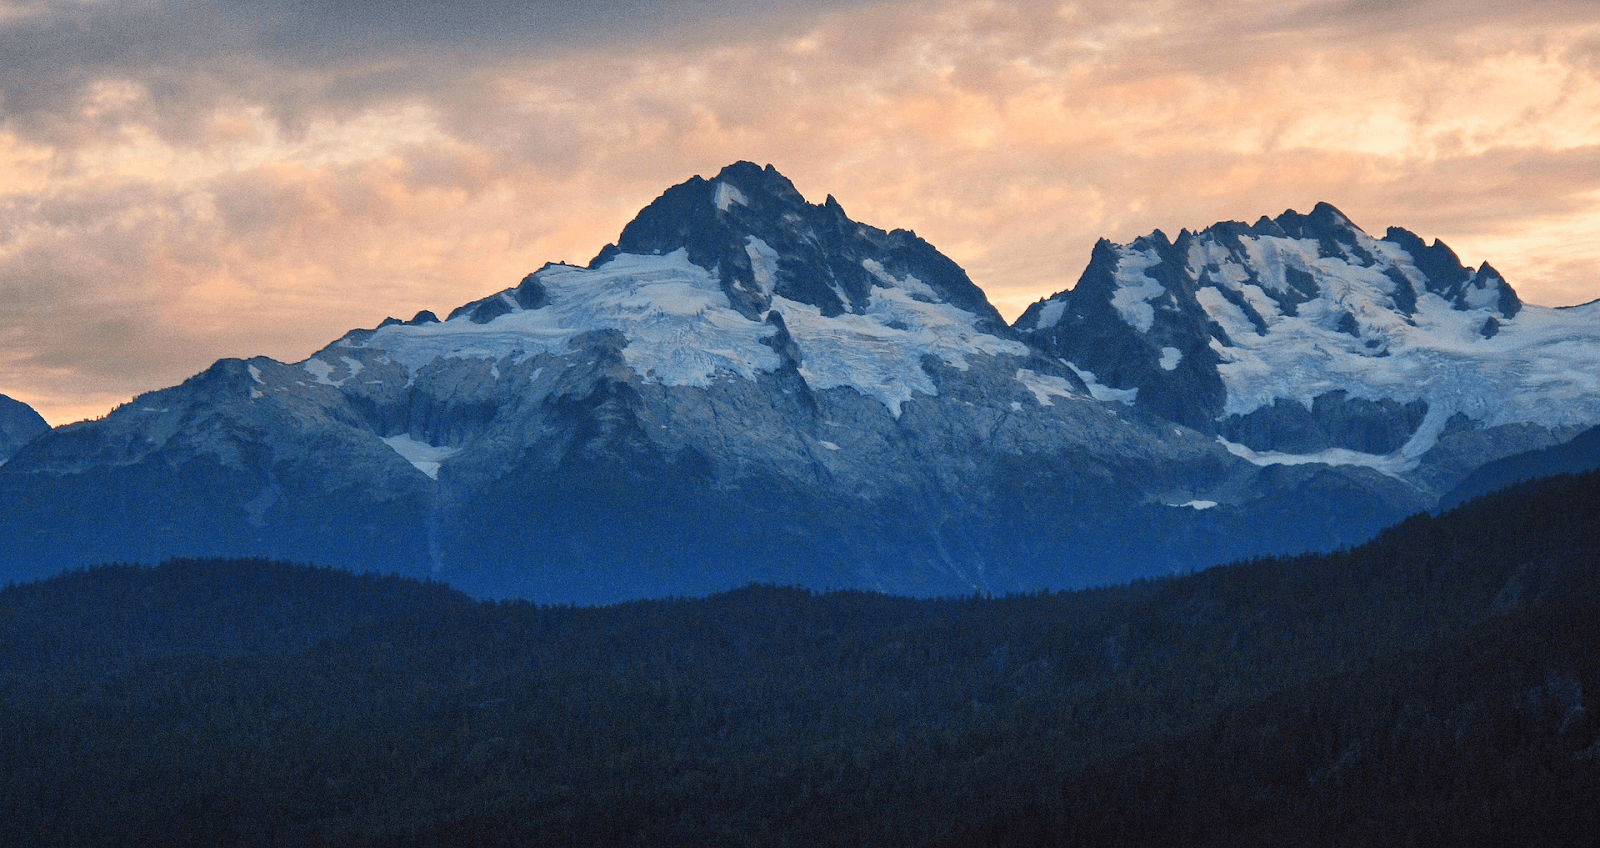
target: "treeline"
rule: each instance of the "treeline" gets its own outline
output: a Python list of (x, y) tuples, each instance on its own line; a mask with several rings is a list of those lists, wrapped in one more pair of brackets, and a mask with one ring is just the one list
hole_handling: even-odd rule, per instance
[[(1352, 552), (1237, 564), (1193, 575), (1086, 592), (935, 601), (757, 586), (708, 598), (577, 608), (474, 601), (441, 585), (256, 561), (177, 561), (154, 568), (108, 566), (0, 591), (0, 843), (222, 845), (717, 845), (1222, 844), (1295, 838), (1308, 844), (1404, 843), (1443, 833), (1488, 844), (1511, 830), (1552, 843), (1594, 814), (1557, 803), (1594, 791), (1596, 726), (1582, 709), (1581, 693), (1600, 691), (1592, 657), (1600, 554), (1600, 479), (1590, 475), (1523, 486), (1440, 517), (1413, 519)], [(1454, 830), (1466, 808), (1492, 811)]]

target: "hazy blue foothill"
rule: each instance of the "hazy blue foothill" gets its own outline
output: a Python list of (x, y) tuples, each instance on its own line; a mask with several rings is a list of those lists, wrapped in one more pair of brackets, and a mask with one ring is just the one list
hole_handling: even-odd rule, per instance
[(1488, 493), (1525, 481), (1562, 474), (1582, 473), (1600, 468), (1600, 427), (1587, 430), (1570, 440), (1561, 444), (1499, 459), (1477, 468), (1441, 500), (1441, 508), (1451, 508)]
[(742, 162), (666, 189), (585, 266), (547, 264), (508, 288), (452, 310), (352, 331), (300, 363), (228, 358), (179, 385), (141, 395), (102, 418), (49, 431), (0, 469), (0, 576), (24, 580), (107, 561), (157, 562), (172, 556), (255, 556), (441, 580), (477, 596), (585, 603), (712, 593), (758, 582), (927, 596), (1085, 587), (1192, 571), (1233, 559), (1331, 549), (1359, 542), (1410, 514), (1430, 510), (1485, 463), (1561, 444), (1600, 422), (1600, 304), (1563, 310), (1524, 305), (1493, 267), (1465, 268), (1447, 246), (1395, 228), (1376, 239), (1328, 204), (1271, 218), (1096, 245), (1077, 284), (1035, 304), (1008, 327), (963, 269), (913, 232), (855, 222), (834, 198), (811, 204), (774, 167)]

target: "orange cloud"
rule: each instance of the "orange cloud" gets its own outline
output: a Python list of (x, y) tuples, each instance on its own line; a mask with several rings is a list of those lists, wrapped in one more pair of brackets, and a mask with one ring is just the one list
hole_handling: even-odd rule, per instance
[(740, 158), (776, 164), (814, 201), (832, 192), (854, 217), (880, 226), (912, 228), (963, 264), (1007, 316), (1076, 281), (1093, 241), (1262, 216), (1328, 199), (1372, 231), (1394, 224), (1447, 241), (1468, 261), (1491, 260), (1532, 302), (1569, 303), (1600, 297), (1600, 16), (1592, 4), (1454, 2), (1077, 2), (918, 0), (832, 5), (775, 26), (731, 12), (657, 37), (640, 28), (515, 51), (503, 39), (481, 49), (459, 32), (428, 63), (382, 45), (299, 56), (232, 34), (229, 53), (76, 65), (29, 87), (37, 93), (0, 102), (0, 389), (35, 405), (54, 423), (99, 413), (137, 392), (176, 382), (224, 355), (300, 359), (348, 329), (425, 308), (442, 311), (507, 285), (547, 260), (586, 261), (664, 187)]

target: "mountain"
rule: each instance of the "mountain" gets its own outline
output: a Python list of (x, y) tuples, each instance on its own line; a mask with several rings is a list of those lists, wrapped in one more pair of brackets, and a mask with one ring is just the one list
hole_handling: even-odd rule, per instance
[(40, 434), (50, 429), (48, 423), (34, 410), (26, 404), (4, 395), (0, 395), (0, 464), (3, 464), (24, 445)]
[(1556, 309), (1527, 305), (1489, 264), (1467, 269), (1447, 246), (1392, 227), (1382, 239), (1372, 238), (1331, 205), (1321, 203), (1308, 216), (1292, 211), (1248, 225), (1232, 221), (1170, 239), (1159, 230), (1126, 246), (1100, 241), (1077, 286), (1032, 305), (1015, 324), (1020, 336), (1041, 352), (1067, 362), (1106, 396), (1124, 397), (1135, 406), (1215, 437), (1235, 454), (1255, 464), (1321, 463), (1368, 467), (1413, 486), (1423, 499), (1437, 499), (1473, 468), (1501, 456), (1560, 443), (1600, 420), (1600, 303)]
[(1600, 426), (1585, 431), (1569, 441), (1550, 447), (1537, 449), (1489, 462), (1473, 471), (1441, 498), (1439, 508), (1451, 508), (1488, 493), (1526, 481), (1563, 474), (1577, 474), (1600, 469)]
[[(1438, 492), (1484, 461), (1561, 440), (1579, 419), (1600, 423), (1600, 389), (1534, 362), (1538, 351), (1572, 365), (1600, 357), (1592, 315), (1525, 308), (1491, 270), (1411, 288), (1412, 299), (1372, 264), (1385, 256), (1405, 279), (1436, 266), (1439, 247), (1379, 249), (1327, 206), (1305, 220), (1328, 222), (1325, 248), (1316, 229), (1233, 235), (1231, 255), (1217, 234), (1101, 245), (1078, 287), (1038, 305), (1010, 328), (957, 265), (912, 233), (853, 222), (833, 199), (811, 205), (773, 168), (741, 163), (668, 189), (586, 266), (548, 265), (507, 289), (438, 317), (428, 312), (346, 335), (304, 361), (224, 360), (179, 386), (143, 395), (101, 419), (54, 430), (0, 468), (0, 575), (28, 578), (99, 561), (153, 561), (172, 556), (261, 556), (439, 578), (479, 595), (587, 602), (711, 592), (757, 581), (926, 595), (1092, 585), (1199, 568), (1237, 557), (1338, 546), (1436, 503)], [(1307, 383), (1329, 304), (1342, 304), (1356, 322), (1355, 348)], [(1462, 386), (1412, 398), (1401, 391), (1444, 375), (1490, 367), (1497, 354), (1517, 374), (1466, 398)], [(1291, 442), (1275, 434), (1308, 417), (1311, 441)], [(1218, 300), (1233, 309), (1220, 324), (1204, 306)], [(1248, 313), (1220, 292), (1232, 278)], [(1200, 255), (1207, 285), (1184, 263)]]

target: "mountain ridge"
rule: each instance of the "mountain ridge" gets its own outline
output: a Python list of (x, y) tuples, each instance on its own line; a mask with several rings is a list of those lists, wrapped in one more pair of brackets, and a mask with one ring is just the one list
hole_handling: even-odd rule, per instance
[[(1404, 244), (1375, 241), (1327, 204), (1249, 226), (1227, 223), (1171, 241), (1159, 231), (1124, 247), (1101, 241), (1077, 287), (1040, 302), (1008, 327), (963, 270), (913, 233), (856, 223), (832, 200), (810, 205), (775, 168), (742, 162), (667, 189), (586, 266), (548, 264), (511, 287), (452, 310), (350, 332), (299, 363), (226, 359), (180, 385), (140, 396), (99, 421), (61, 427), (0, 468), (0, 497), (21, 507), (0, 516), (0, 573), (28, 576), (97, 561), (221, 555), (266, 556), (431, 576), (485, 595), (588, 602), (715, 591), (756, 580), (923, 595), (1090, 585), (1204, 567), (1231, 558), (1344, 545), (1432, 504), (1474, 467), (1504, 455), (1557, 443), (1600, 416), (1600, 388), (1580, 372), (1551, 384), (1540, 371), (1498, 378), (1516, 409), (1493, 420), (1489, 394), (1405, 396), (1435, 362), (1470, 371), (1509, 354), (1600, 358), (1589, 313), (1523, 307), (1496, 273), (1450, 270), (1447, 246), (1422, 246), (1424, 273)], [(1339, 354), (1345, 370), (1313, 375), (1301, 360), (1317, 343)], [(1295, 383), (1295, 367), (1311, 378), (1312, 396)], [(1550, 384), (1570, 394), (1565, 406), (1551, 402)], [(1334, 306), (1358, 326), (1342, 331)]]

